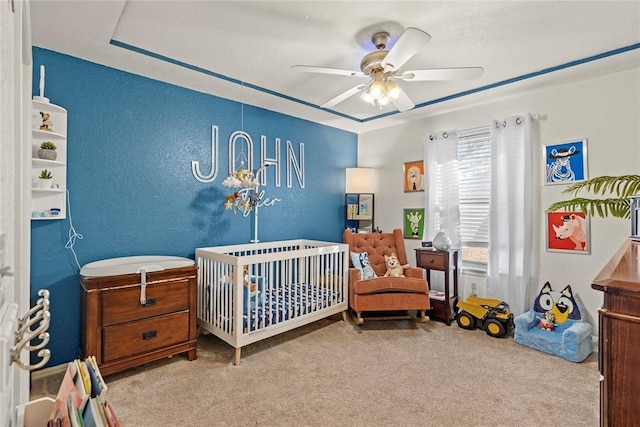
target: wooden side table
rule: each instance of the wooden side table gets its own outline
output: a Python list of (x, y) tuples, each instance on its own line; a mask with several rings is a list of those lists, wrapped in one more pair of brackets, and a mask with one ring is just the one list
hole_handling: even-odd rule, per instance
[[(458, 298), (458, 266), (459, 250), (442, 251), (426, 248), (416, 248), (416, 262), (417, 266), (425, 269), (426, 273), (426, 280), (430, 283), (430, 274), (431, 270), (440, 271), (444, 273), (445, 284), (444, 299), (432, 296), (430, 297), (431, 310), (430, 315), (432, 319), (443, 321), (449, 326), (451, 323), (452, 313), (456, 312), (456, 306)], [(452, 273), (453, 275), (453, 295), (450, 291), (450, 279)]]

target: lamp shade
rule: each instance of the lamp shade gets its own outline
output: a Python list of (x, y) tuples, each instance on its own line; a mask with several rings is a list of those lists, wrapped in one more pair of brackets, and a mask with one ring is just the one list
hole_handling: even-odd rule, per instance
[(373, 168), (346, 168), (346, 193), (373, 193)]

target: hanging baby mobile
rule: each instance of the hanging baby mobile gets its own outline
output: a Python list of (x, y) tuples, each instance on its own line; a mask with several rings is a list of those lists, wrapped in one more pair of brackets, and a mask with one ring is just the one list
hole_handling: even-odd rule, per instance
[(231, 210), (234, 214), (239, 211), (246, 217), (259, 203), (263, 193), (258, 193), (259, 183), (257, 176), (266, 166), (261, 168), (255, 173), (248, 169), (244, 152), (241, 152), (236, 160), (239, 161), (239, 166), (236, 172), (235, 167), (231, 170), (230, 174), (222, 183), (223, 186), (237, 190), (225, 197), (225, 206), (227, 210)]

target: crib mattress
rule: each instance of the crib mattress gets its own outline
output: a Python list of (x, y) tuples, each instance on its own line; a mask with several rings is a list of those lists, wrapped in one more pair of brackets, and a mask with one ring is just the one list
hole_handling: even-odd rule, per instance
[(336, 301), (336, 296), (333, 291), (319, 287), (315, 285), (300, 284), (296, 284), (287, 289), (283, 288), (275, 290), (266, 290), (264, 301), (260, 301), (256, 309), (251, 311), (243, 316), (243, 328), (245, 333), (257, 330), (298, 317), (306, 313), (310, 313), (322, 308), (332, 306)]
[(89, 263), (83, 266), (79, 274), (84, 277), (100, 277), (129, 274), (138, 274), (143, 268), (145, 272), (160, 271), (168, 269), (190, 266), (195, 265), (194, 261), (188, 258), (172, 256), (145, 255), (147, 256), (139, 256), (121, 257), (101, 260)]

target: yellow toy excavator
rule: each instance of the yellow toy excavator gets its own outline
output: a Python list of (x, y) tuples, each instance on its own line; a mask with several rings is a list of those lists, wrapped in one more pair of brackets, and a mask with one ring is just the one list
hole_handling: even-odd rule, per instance
[(467, 299), (456, 303), (459, 310), (455, 318), (458, 326), (464, 329), (471, 330), (477, 328), (483, 329), (489, 336), (500, 338), (505, 336), (514, 328), (513, 316), (508, 305), (504, 302), (496, 299), (490, 299), (480, 298), (470, 294)]

